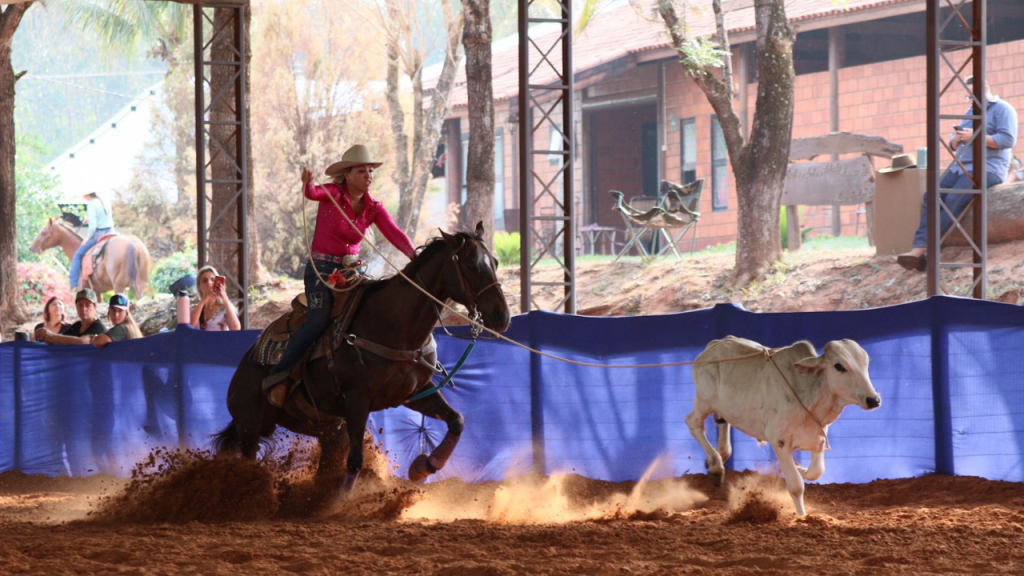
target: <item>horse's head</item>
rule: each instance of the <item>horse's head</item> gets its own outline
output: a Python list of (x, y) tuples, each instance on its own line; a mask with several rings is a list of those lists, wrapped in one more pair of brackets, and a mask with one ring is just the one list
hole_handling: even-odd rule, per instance
[(447, 293), (452, 299), (466, 307), (471, 315), (480, 314), (486, 327), (501, 332), (508, 328), (510, 320), (510, 311), (496, 274), (497, 260), (491, 253), (483, 241), (484, 228), (482, 222), (477, 225), (475, 234), (463, 232), (451, 235), (441, 231), (451, 261), (446, 263), (444, 272)]
[(35, 238), (30, 246), (30, 252), (34, 254), (39, 254), (49, 249), (58, 245), (58, 238), (56, 232), (58, 228), (62, 226), (61, 221), (56, 221), (52, 218), (48, 218), (48, 222)]

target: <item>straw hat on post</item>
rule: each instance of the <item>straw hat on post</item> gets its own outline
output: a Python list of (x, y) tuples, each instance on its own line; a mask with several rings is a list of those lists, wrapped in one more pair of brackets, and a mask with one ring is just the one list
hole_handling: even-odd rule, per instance
[(357, 144), (346, 150), (342, 157), (341, 161), (333, 163), (326, 169), (325, 174), (332, 177), (341, 176), (344, 170), (351, 167), (362, 165), (368, 165), (375, 169), (381, 166), (383, 163), (373, 159), (368, 149), (363, 145)]
[(888, 167), (879, 169), (878, 173), (894, 173), (909, 168), (916, 168), (916, 159), (909, 154), (900, 154), (892, 157), (891, 160), (891, 165)]

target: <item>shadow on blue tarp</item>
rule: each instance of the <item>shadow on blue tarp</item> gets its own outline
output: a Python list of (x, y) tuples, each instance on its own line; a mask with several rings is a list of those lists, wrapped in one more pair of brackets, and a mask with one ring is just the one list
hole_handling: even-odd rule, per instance
[[(911, 477), (934, 471), (1024, 482), (1024, 309), (1016, 306), (943, 297), (893, 307), (860, 311), (758, 314), (729, 305), (664, 316), (597, 318), (536, 312), (514, 318), (508, 337), (553, 354), (592, 363), (639, 364), (692, 361), (710, 340), (732, 334), (777, 347), (808, 339), (820, 350), (828, 340), (855, 338), (871, 354), (871, 378), (884, 400), (883, 408), (869, 413), (850, 406), (828, 432), (833, 450), (826, 457), (825, 482), (864, 482), (879, 478)], [(55, 347), (19, 342), (0, 344), (0, 470), (52, 475), (128, 474), (133, 465), (158, 445), (208, 448), (210, 436), (230, 421), (225, 404), (226, 390), (239, 360), (259, 332), (210, 333), (186, 328), (97, 350), (86, 346)], [(703, 453), (684, 424), (694, 393), (690, 367), (614, 370), (576, 366), (537, 356), (501, 341), (482, 340), (445, 396), (466, 417), (466, 428), (452, 462), (438, 477), (477, 481), (498, 480), (511, 473), (564, 471), (612, 481), (638, 479), (657, 456), (666, 455), (673, 474), (704, 472)], [(445, 425), (403, 408), (373, 414), (373, 430), (396, 458), (401, 474), (415, 455), (436, 445), (445, 433)], [(733, 469), (771, 469), (771, 450), (735, 432)], [(461, 355), (466, 342), (437, 333), (441, 360), (449, 366)]]

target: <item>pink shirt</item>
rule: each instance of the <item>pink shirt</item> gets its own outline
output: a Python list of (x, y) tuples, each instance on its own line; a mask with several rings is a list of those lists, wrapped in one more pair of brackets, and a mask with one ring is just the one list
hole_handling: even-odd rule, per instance
[(354, 212), (346, 187), (339, 188), (337, 184), (329, 183), (322, 187), (316, 185), (311, 181), (306, 184), (304, 192), (306, 198), (319, 202), (319, 206), (312, 246), (313, 251), (337, 256), (358, 255), (360, 249), (361, 237), (344, 218), (329, 197), (332, 195), (361, 233), (365, 233), (371, 224), (375, 225), (389, 242), (411, 259), (415, 254), (413, 245), (407, 235), (399, 229), (384, 206), (367, 194), (363, 195), (363, 212), (357, 216)]

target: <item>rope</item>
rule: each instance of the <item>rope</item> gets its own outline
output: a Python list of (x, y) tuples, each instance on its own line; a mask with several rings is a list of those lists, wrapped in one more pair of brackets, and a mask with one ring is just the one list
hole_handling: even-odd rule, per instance
[[(347, 292), (354, 289), (360, 285), (365, 277), (357, 271), (353, 276), (353, 280), (350, 285), (346, 278), (345, 288), (337, 288), (334, 284), (327, 281), (319, 272), (312, 256), (312, 245), (308, 233), (305, 209), (306, 197), (303, 189), (302, 196), (300, 202), (300, 212), (302, 213), (303, 227), (303, 238), (307, 246), (308, 255), (310, 260), (310, 264), (319, 280), (332, 291), (342, 293)], [(330, 194), (328, 195), (338, 208), (342, 215), (358, 233), (359, 231)], [(346, 270), (358, 267), (356, 266), (348, 266)], [(361, 237), (365, 239), (361, 232)]]
[(777, 364), (769, 350), (766, 348), (765, 353), (766, 359), (772, 363), (800, 405), (811, 418), (819, 428), (825, 440), (825, 451), (830, 451), (831, 449), (827, 433), (824, 426), (821, 422), (810, 410), (805, 404)]
[[(592, 362), (583, 362), (541, 351), (514, 340), (491, 329), (443, 302), (411, 279), (379, 250), (376, 244), (365, 236), (348, 216), (331, 194), (328, 195), (341, 216), (378, 255), (402, 277), (425, 296), (434, 302), (465, 321), (476, 330), (482, 330), (498, 339), (519, 347), (533, 354), (561, 362), (590, 368), (623, 369), (650, 368), (669, 368), (677, 366), (691, 366), (701, 364), (717, 364), (723, 362), (730, 362), (765, 355), (764, 351), (717, 360), (699, 362), (695, 360), (688, 362), (665, 362), (654, 364), (599, 364)], [(303, 210), (302, 217), (303, 232), (306, 225), (306, 214)], [(314, 177), (314, 182), (323, 189), (321, 182)], [(311, 243), (309, 250), (311, 257), (313, 248)], [(340, 292), (345, 290), (336, 290)]]
[[(626, 365), (611, 365), (577, 361), (538, 350), (511, 339), (485, 326), (480, 322), (470, 318), (434, 296), (408, 277), (378, 249), (376, 245), (365, 236), (347, 215), (332, 195), (327, 194), (343, 217), (370, 247), (405, 280), (431, 300), (467, 322), (476, 330), (482, 330), (501, 340), (538, 355), (566, 363), (580, 366), (607, 369), (627, 369), (673, 367), (691, 365), (713, 364), (736, 361), (759, 356), (772, 363), (805, 412), (809, 415), (819, 428), (825, 439), (825, 451), (831, 451), (827, 433), (823, 425), (804, 403), (773, 358), (773, 350), (765, 346), (759, 351), (744, 355), (708, 361), (696, 361)], [(304, 234), (306, 224), (305, 213), (303, 209)], [(316, 184), (323, 187), (317, 179)]]

